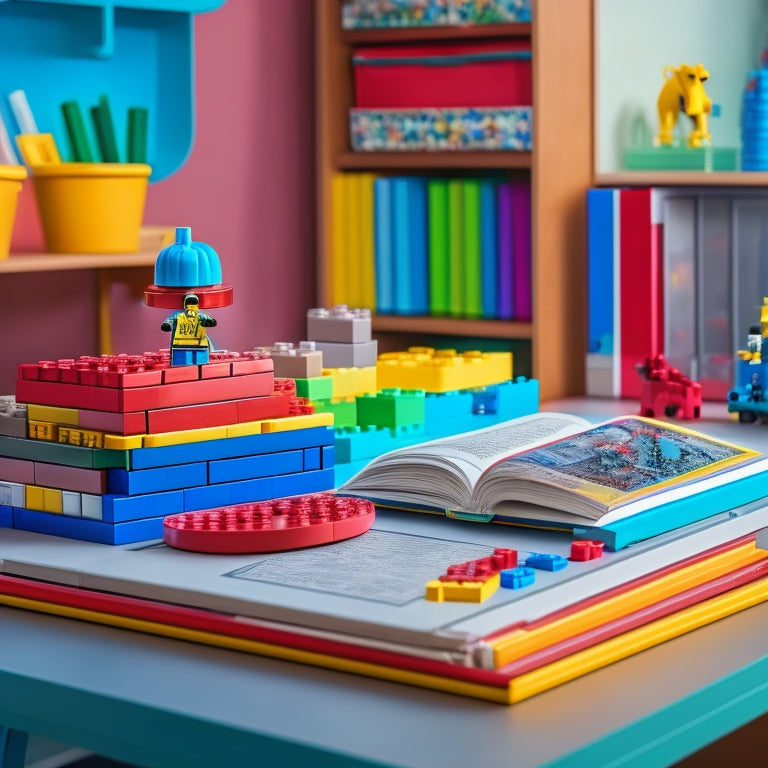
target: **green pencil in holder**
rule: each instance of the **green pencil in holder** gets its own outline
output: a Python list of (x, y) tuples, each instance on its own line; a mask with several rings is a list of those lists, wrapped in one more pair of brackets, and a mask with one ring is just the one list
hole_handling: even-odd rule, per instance
[(127, 142), (127, 156), (128, 162), (135, 163), (147, 163), (148, 110), (146, 108), (136, 107), (131, 107), (128, 111)]
[(93, 162), (94, 158), (86, 131), (85, 122), (79, 104), (75, 101), (68, 101), (61, 104), (61, 109), (71, 147), (73, 161), (78, 162)]
[(113, 121), (108, 98), (106, 95), (101, 95), (97, 106), (91, 108), (90, 112), (94, 127), (102, 161), (109, 163), (116, 163), (120, 161)]

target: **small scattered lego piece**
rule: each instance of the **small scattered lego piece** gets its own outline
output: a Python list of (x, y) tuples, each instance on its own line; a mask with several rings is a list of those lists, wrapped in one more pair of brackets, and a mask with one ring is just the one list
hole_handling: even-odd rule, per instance
[(515, 589), (519, 589), (534, 583), (535, 579), (535, 572), (533, 568), (525, 567), (518, 567), (500, 571), (500, 584), (502, 588)]
[(646, 358), (643, 363), (635, 366), (642, 378), (640, 414), (651, 418), (661, 415), (686, 419), (700, 418), (702, 403), (702, 388), (700, 383), (691, 380), (677, 369), (670, 366), (662, 354)]
[(375, 514), (373, 503), (364, 499), (321, 493), (309, 495), (281, 498), (254, 504), (246, 504), (166, 517), (163, 524), (165, 542), (170, 546), (191, 551), (215, 553), (252, 553), (278, 551), (330, 543), (357, 536), (367, 531), (374, 522)]
[(531, 553), (525, 560), (524, 566), (531, 568), (550, 571), (558, 571), (564, 569), (568, 563), (567, 559), (559, 555), (542, 553)]
[(604, 542), (593, 540), (579, 540), (572, 542), (569, 560), (582, 562), (601, 558), (604, 550)]
[(426, 587), (425, 599), (438, 602), (449, 601), (472, 602), (481, 602), (494, 593), (500, 584), (499, 573), (506, 569), (514, 568), (517, 564), (518, 553), (514, 549), (496, 548), (490, 556), (454, 565), (449, 566), (444, 574), (437, 579), (429, 582)]

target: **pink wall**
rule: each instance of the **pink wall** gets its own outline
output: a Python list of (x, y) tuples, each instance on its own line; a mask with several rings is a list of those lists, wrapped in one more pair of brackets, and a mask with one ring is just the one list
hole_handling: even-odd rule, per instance
[[(315, 305), (314, 248), (313, 4), (304, 0), (258, 1), (230, 0), (220, 9), (196, 18), (196, 134), (193, 149), (183, 169), (149, 188), (146, 223), (191, 227), (194, 239), (208, 242), (220, 255), (224, 282), (235, 286), (235, 305), (212, 312), (219, 323), (212, 335), (218, 347), (239, 351), (281, 340), (296, 342), (304, 338), (306, 309)], [(0, 358), (0, 394), (14, 392), (17, 363), (96, 353), (96, 277), (93, 271), (0, 275), (0, 296), (4, 318), (4, 341)], [(158, 328), (166, 313), (143, 305), (140, 285), (117, 284), (112, 291), (113, 344), (116, 352), (139, 352), (165, 345), (167, 338)]]

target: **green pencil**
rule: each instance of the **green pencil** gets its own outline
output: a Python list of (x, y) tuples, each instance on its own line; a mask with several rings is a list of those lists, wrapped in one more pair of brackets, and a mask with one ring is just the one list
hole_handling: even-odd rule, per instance
[(93, 162), (93, 155), (86, 131), (85, 122), (78, 102), (73, 100), (65, 102), (61, 105), (61, 109), (63, 116), (72, 151), (73, 161), (78, 162)]

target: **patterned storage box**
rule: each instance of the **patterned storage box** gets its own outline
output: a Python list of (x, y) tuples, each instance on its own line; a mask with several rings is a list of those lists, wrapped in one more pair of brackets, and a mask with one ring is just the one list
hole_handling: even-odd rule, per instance
[(354, 151), (451, 150), (510, 150), (523, 151), (532, 149), (532, 106), (515, 107), (394, 109), (350, 109), (351, 146)]

